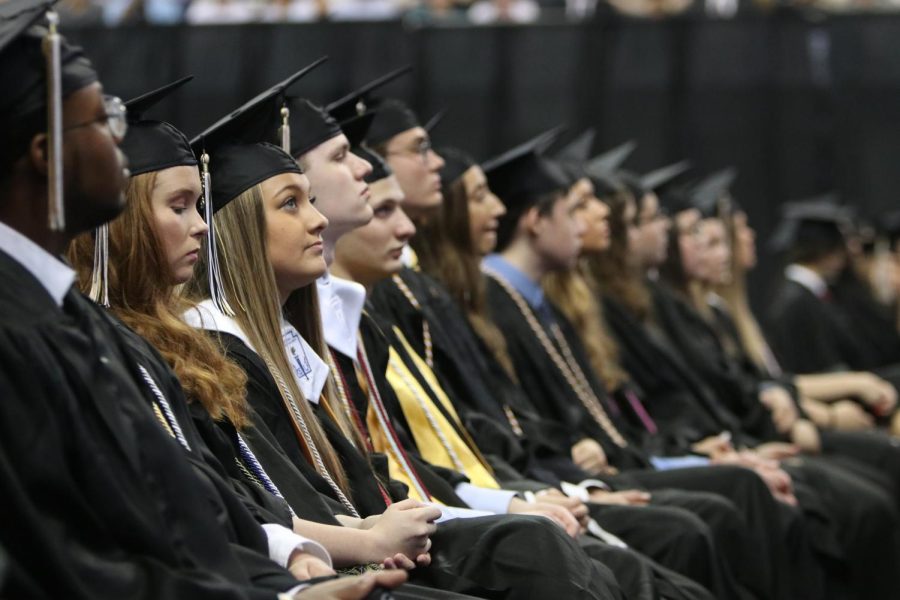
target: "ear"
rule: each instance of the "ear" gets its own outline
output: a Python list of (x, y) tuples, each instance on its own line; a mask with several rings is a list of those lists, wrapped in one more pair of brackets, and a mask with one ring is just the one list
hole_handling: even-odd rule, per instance
[(543, 220), (536, 206), (532, 206), (524, 212), (519, 221), (520, 230), (526, 233), (530, 236), (536, 236), (539, 232)]
[(48, 141), (48, 137), (45, 132), (41, 132), (32, 137), (28, 147), (27, 157), (30, 167), (43, 176), (47, 176), (48, 172), (48, 160), (49, 156)]

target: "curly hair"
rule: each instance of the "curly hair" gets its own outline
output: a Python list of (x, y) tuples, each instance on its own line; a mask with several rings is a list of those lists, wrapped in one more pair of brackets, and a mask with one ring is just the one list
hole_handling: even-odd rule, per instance
[[(151, 343), (162, 355), (178, 377), (189, 401), (198, 401), (216, 421), (228, 420), (239, 429), (249, 424), (245, 397), (246, 377), (244, 371), (225, 357), (213, 341), (202, 332), (186, 324), (180, 316), (188, 306), (180, 299), (161, 243), (155, 230), (151, 199), (157, 176), (156, 172), (133, 176), (126, 189), (127, 207), (121, 216), (109, 224), (109, 292), (110, 310), (124, 323)], [(91, 232), (75, 238), (69, 249), (68, 258), (76, 270), (80, 287), (85, 291), (90, 287), (94, 245)]]

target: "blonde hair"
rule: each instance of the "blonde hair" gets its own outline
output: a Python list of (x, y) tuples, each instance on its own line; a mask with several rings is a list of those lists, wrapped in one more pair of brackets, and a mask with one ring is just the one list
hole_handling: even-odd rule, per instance
[[(176, 293), (167, 259), (155, 230), (151, 199), (157, 176), (156, 171), (132, 177), (126, 189), (127, 205), (122, 215), (109, 224), (109, 258), (108, 267), (110, 311), (133, 330), (147, 340), (160, 352), (177, 376), (189, 401), (199, 401), (214, 420), (229, 420), (238, 430), (248, 424), (245, 395), (246, 375), (240, 368), (225, 357), (213, 341), (204, 334), (184, 323), (180, 317), (188, 306)], [(91, 233), (85, 233), (74, 240), (68, 251), (69, 261), (76, 270), (80, 288), (85, 292), (90, 288), (93, 265), (94, 244)]]
[(573, 325), (587, 351), (589, 358), (594, 369), (603, 381), (607, 390), (614, 391), (628, 380), (628, 376), (619, 364), (618, 347), (606, 329), (602, 311), (602, 305), (597, 301), (599, 291), (595, 283), (587, 274), (583, 259), (575, 269), (552, 273), (544, 277), (542, 286), (547, 296)]
[(727, 237), (731, 252), (730, 266), (731, 270), (731, 277), (729, 283), (717, 286), (717, 292), (727, 305), (730, 315), (736, 326), (739, 336), (742, 349), (757, 367), (764, 372), (768, 372), (767, 359), (767, 343), (757, 320), (750, 307), (746, 285), (747, 272), (741, 262), (742, 258), (736, 233), (736, 212), (722, 218), (728, 233)]
[[(261, 186), (257, 185), (239, 195), (216, 213), (213, 224), (225, 295), (235, 313), (235, 319), (265, 363), (277, 384), (286, 408), (292, 414), (292, 400), (307, 428), (313, 445), (321, 456), (323, 465), (344, 494), (350, 494), (349, 484), (340, 460), (305, 397), (296, 382), (282, 340), (281, 320), (283, 315), (274, 270), (269, 259), (266, 234), (267, 230)], [(290, 309), (286, 315), (299, 325), (298, 330), (317, 353), (322, 350), (321, 334), (312, 339), (308, 337), (319, 317), (315, 284), (294, 292), (286, 304)], [(201, 275), (193, 281), (186, 293), (195, 299), (208, 297), (208, 282), (204, 252), (198, 268)], [(299, 443), (309, 463), (317, 467), (314, 455), (297, 423), (292, 419)], [(347, 430), (341, 412), (331, 410), (326, 397), (323, 407), (336, 419), (346, 435)]]

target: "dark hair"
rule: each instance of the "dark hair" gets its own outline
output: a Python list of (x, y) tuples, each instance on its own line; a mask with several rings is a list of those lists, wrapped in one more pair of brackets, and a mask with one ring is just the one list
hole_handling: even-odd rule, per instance
[(826, 257), (836, 253), (846, 251), (846, 241), (840, 228), (836, 223), (828, 222), (808, 222), (799, 223), (794, 243), (788, 253), (788, 261), (799, 263), (815, 263)]
[(565, 192), (562, 190), (538, 195), (519, 195), (513, 198), (501, 198), (507, 208), (507, 213), (500, 219), (497, 232), (497, 239), (496, 252), (501, 252), (507, 248), (513, 240), (519, 222), (524, 214), (533, 207), (536, 207), (540, 216), (546, 216), (552, 211), (555, 204), (565, 196)]

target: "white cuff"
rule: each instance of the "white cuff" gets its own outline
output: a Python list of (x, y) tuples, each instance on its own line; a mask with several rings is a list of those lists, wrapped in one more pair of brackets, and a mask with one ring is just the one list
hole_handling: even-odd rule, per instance
[(323, 561), (332, 568), (332, 560), (327, 550), (319, 543), (299, 535), (284, 526), (276, 524), (262, 524), (267, 537), (269, 550), (269, 558), (286, 569), (292, 553), (296, 550), (310, 554)]
[(472, 508), (479, 510), (487, 511), (496, 514), (507, 514), (509, 510), (509, 505), (516, 492), (505, 490), (498, 490), (478, 487), (464, 481), (456, 486), (455, 491), (458, 496)]

